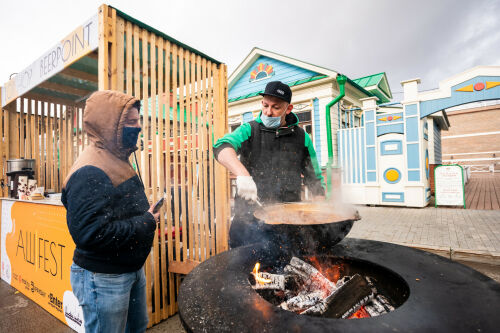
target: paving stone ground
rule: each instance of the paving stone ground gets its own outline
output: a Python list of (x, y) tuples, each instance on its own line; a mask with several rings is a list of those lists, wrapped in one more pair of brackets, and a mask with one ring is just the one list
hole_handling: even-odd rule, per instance
[(500, 265), (500, 210), (476, 210), (437, 208), (432, 207), (422, 208), (376, 207), (359, 206), (357, 207), (362, 219), (356, 222), (347, 237), (361, 238), (389, 242), (429, 250), (443, 255), (447, 253), (453, 259), (477, 258), (481, 261)]
[[(496, 280), (500, 282), (500, 211), (490, 210), (473, 210), (438, 208), (429, 207), (417, 209), (407, 208), (357, 206), (362, 219), (356, 222), (347, 237), (352, 237), (389, 242), (422, 249), (442, 255), (471, 266)], [(54, 332), (71, 332), (73, 331), (53, 317), (47, 312), (4, 282), (0, 280), (0, 332), (9, 332), (16, 333), (49, 331)], [(180, 322), (178, 314), (147, 330), (148, 333), (161, 332), (185, 332)]]

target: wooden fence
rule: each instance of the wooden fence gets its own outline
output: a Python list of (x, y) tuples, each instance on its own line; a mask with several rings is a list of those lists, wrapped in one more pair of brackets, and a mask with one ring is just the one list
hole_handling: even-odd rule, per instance
[[(138, 165), (150, 201), (154, 202), (164, 195), (166, 199), (150, 256), (145, 265), (150, 326), (177, 313), (177, 293), (182, 277), (199, 263), (216, 254), (228, 249), (229, 207), (229, 182), (226, 169), (214, 162), (212, 148), (213, 142), (227, 131), (227, 67), (180, 43), (109, 6), (103, 5), (99, 8), (99, 48), (97, 54), (91, 55), (98, 58), (98, 73), (97, 78), (99, 90), (111, 89), (125, 92), (141, 99), (142, 147), (137, 153)], [(68, 103), (58, 99), (28, 93), (5, 107), (1, 112), (0, 136), (3, 140), (0, 146), (0, 155), (2, 159), (2, 179), (6, 182), (5, 170), (7, 159), (23, 157), (36, 159), (36, 177), (39, 185), (59, 192), (63, 181), (72, 164), (88, 143), (86, 133), (82, 130), (83, 104)], [(5, 186), (2, 195), (8, 195)]]

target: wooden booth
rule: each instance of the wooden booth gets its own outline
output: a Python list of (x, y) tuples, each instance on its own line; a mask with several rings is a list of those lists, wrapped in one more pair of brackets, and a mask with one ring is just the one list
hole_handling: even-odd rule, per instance
[[(36, 160), (35, 177), (39, 186), (59, 192), (70, 167), (88, 143), (88, 138), (82, 127), (82, 118), (86, 99), (96, 90), (114, 89), (141, 98), (142, 148), (137, 151), (139, 167), (149, 201), (154, 202), (164, 194), (166, 201), (150, 255), (145, 265), (148, 291), (148, 310), (151, 326), (177, 313), (176, 297), (181, 278), (199, 263), (216, 254), (228, 249), (229, 207), (229, 184), (226, 169), (214, 162), (212, 148), (213, 142), (227, 131), (227, 69), (225, 65), (108, 5), (101, 5), (95, 15), (78, 27), (2, 87), (1, 94), (0, 154), (4, 203), (12, 200), (14, 204), (5, 204), (2, 213), (2, 242), (8, 244), (9, 232), (13, 232), (19, 249), (19, 240), (24, 239), (22, 247), (26, 255), (28, 247), (25, 238), (46, 233), (50, 236), (51, 219), (46, 218), (38, 225), (35, 219), (26, 225), (29, 235), (23, 230), (20, 238), (11, 230), (6, 230), (3, 223), (4, 216), (18, 214), (5, 209), (31, 209), (34, 215), (45, 210), (42, 205), (54, 206), (57, 223), (64, 227), (65, 212), (60, 203), (37, 201), (25, 202), (7, 199), (6, 160), (24, 157)], [(44, 304), (54, 299), (62, 302), (64, 296), (49, 292), (38, 293), (38, 299), (31, 297), (32, 291), (16, 287), (51, 312)], [(49, 273), (50, 259), (23, 269), (23, 277), (18, 274), (14, 278), (28, 281), (41, 271), (44, 263)], [(61, 281), (69, 286), (69, 267), (71, 263), (69, 259), (63, 261)], [(2, 268), (7, 261), (8, 251), (2, 243)], [(47, 245), (51, 250), (73, 251), (70, 245), (51, 248)], [(15, 273), (13, 266), (2, 271), (2, 276)], [(35, 260), (40, 254), (35, 246), (33, 251)], [(64, 308), (64, 316), (74, 316)], [(61, 258), (72, 258), (61, 252)], [(16, 216), (30, 216), (25, 213)]]

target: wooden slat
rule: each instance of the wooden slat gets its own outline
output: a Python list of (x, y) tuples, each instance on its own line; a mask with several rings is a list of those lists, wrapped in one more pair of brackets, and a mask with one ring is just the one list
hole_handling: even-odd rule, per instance
[(201, 153), (202, 159), (203, 181), (203, 226), (204, 246), (202, 246), (202, 257), (204, 261), (208, 258), (209, 246), (208, 213), (208, 158), (207, 153), (208, 133), (206, 123), (207, 125), (207, 97), (208, 93), (207, 60), (203, 58), (202, 63), (202, 107), (201, 128), (202, 138)]
[(126, 93), (130, 95), (134, 94), (133, 93), (133, 82), (132, 63), (133, 65), (132, 52), (133, 47), (132, 44), (132, 37), (133, 31), (131, 22), (127, 21), (126, 24), (126, 46), (125, 44), (126, 52)]
[(53, 153), (54, 150), (53, 145), (53, 120), (52, 115), (54, 104), (49, 104), (48, 114), (47, 119), (47, 148), (48, 146), (47, 153), (47, 167), (48, 179), (46, 188), (49, 189), (55, 190), (53, 184), (53, 162), (54, 164)]
[[(46, 95), (38, 94), (29, 92), (31, 93), (24, 94), (23, 97), (37, 100), (49, 103), (60, 104), (69, 104), (71, 105), (77, 103), (75, 100), (63, 98), (54, 97)], [(81, 106), (85, 103), (81, 102), (80, 104)]]
[(20, 157), (24, 157), (25, 155), (25, 132), (24, 117), (26, 100), (24, 98), (20, 98), (19, 100), (20, 104), (18, 116), (19, 116), (19, 151)]
[(59, 74), (61, 74), (68, 77), (87, 81), (94, 83), (98, 83), (98, 76), (91, 73), (89, 73), (75, 69), (70, 67), (66, 67), (66, 68), (62, 70)]
[(82, 97), (86, 96), (92, 92), (92, 90), (83, 89), (57, 83), (46, 81), (45, 81), (38, 85), (38, 87), (66, 94), (75, 95)]
[[(6, 170), (4, 169), (6, 165), (5, 160), (5, 154), (4, 135), (4, 110), (3, 110), (0, 105), (0, 170), (1, 174), (0, 177), (3, 185), (0, 189), (1, 196), (5, 196), (6, 191), (5, 190), (6, 187), (8, 187), (7, 183), (7, 179), (5, 175)], [(1, 99), (1, 88), (0, 90), (0, 101)], [(8, 127), (5, 127), (6, 131)]]
[(63, 118), (63, 114), (66, 108), (66, 106), (61, 105), (60, 109), (58, 130), (59, 156), (58, 180), (58, 192), (62, 192), (62, 183), (64, 179), (64, 171), (66, 166), (65, 161), (66, 154), (65, 147), (65, 140), (64, 142), (65, 135), (65, 131)]
[(201, 263), (198, 261), (193, 260), (189, 259), (187, 259), (182, 262), (174, 261), (169, 261), (168, 265), (170, 273), (171, 272), (172, 272), (185, 275), (190, 273), (192, 269), (193, 269), (198, 265)]
[(185, 152), (185, 111), (185, 89), (184, 76), (185, 72), (184, 63), (184, 50), (179, 47), (179, 66), (178, 64), (179, 72), (179, 107), (180, 111), (179, 130), (180, 134), (178, 139), (180, 143), (179, 147), (180, 169), (180, 194), (181, 192), (180, 198), (182, 217), (182, 240), (183, 248), (182, 246), (183, 259), (186, 260), (187, 256), (187, 236), (186, 205), (186, 175)]
[(201, 146), (201, 141), (203, 136), (201, 132), (202, 124), (202, 117), (201, 119), (202, 111), (202, 91), (201, 87), (202, 83), (201, 74), (202, 67), (201, 66), (201, 56), (196, 56), (197, 83), (196, 87), (197, 95), (196, 111), (198, 119), (197, 126), (197, 144), (196, 155), (197, 177), (195, 190), (196, 204), (195, 219), (196, 217), (195, 226), (195, 243), (196, 255), (193, 259), (201, 261), (203, 248), (202, 241), (202, 230), (201, 226), (203, 213), (202, 211), (203, 207), (203, 196), (202, 177), (203, 171), (201, 162), (202, 160), (200, 148)]
[(124, 90), (124, 71), (125, 51), (124, 47), (125, 29), (125, 23), (123, 19), (119, 17), (116, 17), (116, 10), (114, 10), (114, 13), (116, 21), (116, 54), (114, 60), (116, 67), (116, 90), (123, 92)]
[[(171, 91), (171, 66), (170, 66), (172, 58), (171, 51), (171, 44), (169, 41), (165, 41), (165, 86), (166, 120), (165, 124), (166, 142), (166, 161), (165, 165), (166, 173), (165, 186), (167, 194), (166, 197), (166, 209), (167, 219), (166, 223), (167, 227), (167, 255), (168, 261), (173, 261), (174, 241), (172, 236), (173, 224), (172, 208), (171, 203), (172, 203), (171, 190), (171, 164), (172, 166), (170, 143), (171, 138), (170, 113), (169, 109), (172, 104)], [(168, 290), (169, 298), (168, 315), (170, 316), (175, 313), (175, 277), (174, 273), (168, 272)]]
[[(159, 136), (157, 134), (157, 104), (156, 99), (157, 95), (156, 86), (156, 38), (155, 34), (150, 34), (149, 38), (151, 59), (150, 63), (151, 97), (151, 130), (152, 148), (151, 163), (152, 195), (153, 203), (157, 201), (159, 197), (158, 194), (158, 174), (157, 141)], [(158, 233), (155, 233), (153, 244), (153, 252), (155, 253), (154, 272), (155, 309), (154, 318), (154, 322), (157, 323), (161, 320), (160, 301), (160, 290), (159, 259), (155, 259), (159, 257)]]
[[(228, 222), (230, 213), (229, 200), (229, 188), (228, 173), (226, 169), (219, 164), (216, 164), (216, 186), (220, 183), (220, 192), (217, 190), (218, 196), (215, 200), (222, 203), (217, 205), (218, 209), (217, 214), (218, 218), (218, 222), (216, 226), (217, 230), (217, 253), (228, 250)], [(215, 123), (216, 129), (216, 139), (227, 133), (227, 127), (228, 121), (227, 116), (227, 67), (224, 65), (220, 65), (219, 68), (218, 82), (215, 86), (218, 91), (218, 98), (216, 102), (217, 107)]]
[(209, 88), (209, 101), (208, 105), (209, 109), (208, 116), (208, 152), (208, 166), (209, 196), (208, 198), (210, 231), (210, 250), (209, 255), (211, 256), (216, 254), (215, 236), (214, 213), (214, 195), (215, 197), (214, 189), (215, 191), (214, 182), (214, 168), (213, 147), (213, 143), (212, 139), (214, 135), (214, 128), (213, 124), (214, 114), (215, 97), (213, 94), (214, 91), (213, 86), (210, 82), (215, 83), (216, 65), (211, 63), (210, 63), (209, 67), (210, 73), (209, 77), (211, 78), (209, 82), (210, 87)]
[(92, 52), (86, 55), (86, 57), (96, 60), (98, 60), (98, 53), (99, 52), (96, 51)]
[(177, 82), (178, 70), (177, 72), (178, 64), (178, 47), (175, 45), (172, 46), (172, 66), (171, 70), (172, 74), (172, 89), (173, 99), (172, 103), (173, 111), (173, 136), (174, 147), (172, 155), (173, 155), (173, 184), (174, 206), (174, 221), (175, 243), (175, 250), (176, 260), (180, 262), (180, 239), (181, 241), (180, 232), (180, 224), (179, 218), (180, 214), (179, 207), (179, 194), (178, 190), (179, 186), (178, 182), (179, 160), (178, 156), (179, 152), (179, 148), (178, 121), (179, 117), (178, 113)]
[(98, 17), (99, 15), (99, 28), (98, 32), (99, 36), (98, 59), (98, 86), (99, 90), (105, 90), (109, 88), (108, 69), (108, 37), (107, 32), (108, 10), (108, 6), (103, 4), (99, 8)]
[[(160, 141), (160, 145), (157, 149), (159, 165), (159, 188), (162, 195), (165, 188), (165, 175), (164, 170), (165, 160), (164, 149), (163, 149), (165, 140), (164, 135), (164, 120), (165, 122), (164, 112), (160, 111), (158, 114), (158, 130)], [(165, 91), (163, 70), (164, 64), (164, 58), (163, 54), (164, 50), (164, 42), (163, 38), (158, 38), (157, 41), (159, 59), (158, 60), (158, 91), (159, 101), (158, 110), (168, 110), (168, 108), (165, 104)], [(167, 265), (163, 264), (160, 266), (161, 272), (162, 291), (161, 298), (163, 302), (163, 307), (161, 313), (161, 318), (163, 319), (168, 317), (168, 303), (167, 294), (168, 278)], [(165, 203), (160, 212), (160, 223), (159, 228), (161, 237), (160, 238), (160, 252), (159, 256), (162, 258), (162, 262), (167, 262), (169, 258), (166, 258), (166, 242), (164, 234), (165, 226), (165, 208), (167, 205)]]
[(27, 101), (27, 106), (26, 111), (27, 109), (26, 118), (26, 128), (25, 151), (25, 158), (32, 158), (32, 129), (31, 131), (32, 125), (32, 107), (33, 101), (29, 99)]
[[(148, 30), (142, 29), (142, 66), (143, 70), (142, 77), (143, 86), (142, 93), (142, 102), (143, 106), (142, 125), (144, 136), (144, 150), (141, 155), (141, 169), (142, 177), (145, 187), (147, 197), (151, 205), (149, 174), (149, 156), (148, 152), (149, 132), (150, 134), (148, 116), (149, 112), (148, 97), (149, 97), (148, 90), (148, 82), (149, 78), (148, 71), (148, 34)], [(150, 255), (145, 265), (146, 282), (148, 311), (148, 315), (150, 319), (150, 323), (151, 325), (152, 314), (152, 294), (151, 283), (152, 279), (151, 264), (151, 255)]]
[(189, 259), (193, 259), (195, 250), (193, 240), (194, 242), (193, 228), (194, 224), (193, 213), (193, 166), (192, 162), (193, 146), (193, 128), (192, 123), (195, 117), (194, 116), (192, 105), (193, 79), (191, 75), (190, 69), (193, 70), (191, 62), (191, 53), (187, 50), (184, 54), (186, 81), (186, 98), (187, 120), (186, 118), (187, 146), (186, 152), (187, 158), (187, 163), (186, 167), (187, 177), (187, 187), (188, 199), (186, 213), (188, 217), (187, 222), (187, 230), (189, 238), (188, 241), (189, 246), (188, 251), (188, 255)]
[[(108, 16), (111, 18), (108, 21), (108, 67), (110, 70), (109, 74), (110, 76), (110, 90), (118, 90), (118, 86), (117, 61), (118, 63), (117, 54), (117, 24), (116, 9), (108, 7)], [(122, 56), (119, 57), (122, 58)]]

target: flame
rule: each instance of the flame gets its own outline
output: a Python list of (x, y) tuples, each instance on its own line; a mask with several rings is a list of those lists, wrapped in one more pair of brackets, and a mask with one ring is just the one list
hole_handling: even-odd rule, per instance
[(361, 308), (349, 317), (347, 318), (350, 319), (354, 319), (367, 318), (371, 317), (365, 309), (365, 306), (362, 306)]
[(260, 274), (262, 273), (259, 273), (260, 264), (261, 263), (257, 262), (254, 267), (253, 271), (255, 278), (256, 282), (263, 284), (271, 283), (272, 281), (271, 279), (263, 278)]
[(343, 271), (343, 269), (342, 264), (336, 264), (329, 266), (322, 264), (318, 258), (314, 256), (311, 256), (307, 258), (310, 264), (314, 266), (321, 274), (331, 281), (335, 283), (337, 283), (337, 282), (341, 276), (341, 271)]

